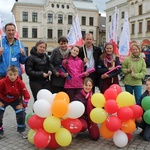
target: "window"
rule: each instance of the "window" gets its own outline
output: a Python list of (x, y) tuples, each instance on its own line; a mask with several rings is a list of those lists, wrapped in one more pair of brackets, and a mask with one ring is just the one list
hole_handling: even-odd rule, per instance
[(139, 33), (142, 33), (142, 22), (139, 22)]
[(147, 23), (147, 32), (150, 32), (150, 20), (148, 20)]
[(48, 21), (47, 22), (49, 23), (53, 23), (53, 14), (48, 14)]
[(54, 38), (53, 37), (53, 30), (52, 29), (48, 29), (47, 32), (47, 37), (50, 39)]
[(52, 7), (54, 7), (54, 4), (51, 4)]
[(62, 5), (63, 10), (64, 9), (64, 5)]
[(93, 36), (93, 31), (89, 31), (89, 34), (90, 32)]
[(28, 28), (23, 28), (22, 31), (22, 37), (24, 38), (28, 38)]
[(109, 22), (111, 22), (111, 16), (109, 16)]
[(72, 24), (72, 22), (73, 18), (72, 15), (68, 15), (68, 24)]
[(37, 22), (37, 13), (33, 12), (32, 15), (32, 22)]
[(23, 15), (22, 13), (23, 16), (22, 15), (23, 20), (23, 21), (27, 22), (28, 20), (28, 12), (23, 12)]
[(124, 12), (121, 13), (121, 17), (123, 20), (124, 16)]
[(86, 25), (86, 17), (82, 16), (82, 25)]
[(32, 28), (32, 38), (37, 38), (37, 28)]
[(59, 8), (59, 4), (55, 5), (58, 7), (56, 8)]
[(63, 15), (62, 14), (58, 14), (58, 24), (62, 24), (63, 22)]
[(81, 31), (82, 35), (83, 39), (86, 33), (86, 31)]
[(139, 15), (142, 15), (142, 5), (139, 5)]
[(135, 24), (132, 24), (131, 27), (131, 34), (134, 34), (135, 32)]
[(62, 38), (63, 32), (62, 30), (58, 30), (58, 40), (61, 36)]
[(92, 26), (94, 25), (94, 19), (95, 18), (91, 17), (89, 19), (89, 25)]
[(69, 5), (67, 5), (67, 9), (69, 9)]

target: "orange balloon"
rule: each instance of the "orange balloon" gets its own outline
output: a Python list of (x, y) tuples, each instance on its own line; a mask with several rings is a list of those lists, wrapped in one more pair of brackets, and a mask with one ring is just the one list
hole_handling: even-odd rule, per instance
[(109, 139), (113, 137), (114, 132), (110, 131), (106, 126), (106, 121), (102, 123), (100, 127), (100, 134), (103, 138), (108, 139)]
[(130, 120), (122, 122), (121, 126), (121, 130), (125, 132), (126, 133), (133, 133), (134, 132), (136, 128), (136, 124), (135, 124), (134, 120), (130, 119)]
[(57, 100), (55, 101), (54, 101), (51, 108), (52, 114), (56, 117), (61, 117), (65, 115), (67, 113), (68, 109), (68, 105), (69, 105), (66, 101), (62, 100)]
[(63, 100), (67, 102), (69, 105), (70, 99), (67, 93), (63, 92), (58, 92), (55, 97), (54, 100), (54, 101), (57, 100)]

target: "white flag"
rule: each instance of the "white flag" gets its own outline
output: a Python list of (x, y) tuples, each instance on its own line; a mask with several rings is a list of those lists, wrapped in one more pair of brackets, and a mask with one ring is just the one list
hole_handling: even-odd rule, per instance
[(78, 16), (76, 16), (71, 27), (69, 32), (67, 36), (66, 36), (68, 40), (68, 44), (69, 48), (71, 46), (77, 45), (78, 46), (82, 46), (83, 45), (83, 41), (81, 31), (79, 20)]
[(122, 32), (120, 37), (119, 48), (119, 55), (125, 56), (124, 57), (129, 55), (129, 49), (130, 35), (129, 25), (128, 18), (128, 12), (125, 12), (125, 18)]
[(14, 15), (12, 13), (12, 22), (15, 26), (16, 28), (15, 39), (16, 37), (19, 41), (19, 37), (17, 25), (15, 19)]

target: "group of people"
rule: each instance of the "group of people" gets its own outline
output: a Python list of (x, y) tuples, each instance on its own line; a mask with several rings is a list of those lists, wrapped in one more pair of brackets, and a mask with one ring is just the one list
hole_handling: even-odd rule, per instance
[(90, 112), (93, 108), (90, 98), (95, 91), (95, 86), (98, 86), (101, 93), (103, 93), (113, 84), (119, 84), (118, 75), (120, 74), (121, 70), (125, 76), (124, 79), (125, 89), (132, 94), (134, 90), (135, 97), (137, 102), (139, 101), (142, 94), (142, 79), (146, 73), (146, 65), (144, 60), (141, 55), (141, 49), (137, 44), (133, 44), (131, 47), (130, 55), (123, 61), (122, 66), (122, 70), (120, 66), (116, 71), (112, 71), (111, 73), (107, 74), (107, 72), (112, 70), (117, 66), (121, 65), (119, 58), (119, 56), (114, 53), (114, 47), (112, 43), (106, 43), (103, 52), (100, 48), (93, 45), (94, 39), (92, 33), (87, 33), (84, 38), (85, 43), (82, 47), (74, 46), (70, 49), (68, 49), (68, 39), (64, 36), (59, 38), (58, 41), (59, 46), (53, 50), (50, 57), (46, 54), (47, 42), (39, 40), (31, 50), (29, 58), (26, 56), (24, 45), (18, 40), (14, 37), (16, 30), (15, 24), (9, 23), (5, 25), (5, 30), (6, 36), (2, 40), (2, 44), (0, 48), (0, 137), (4, 136), (3, 124), (2, 122), (5, 109), (8, 105), (12, 106), (16, 113), (17, 122), (18, 126), (18, 132), (22, 134), (25, 130), (25, 107), (27, 107), (28, 100), (30, 99), (30, 96), (22, 80), (21, 81), (22, 76), (20, 64), (25, 64), (25, 71), (29, 78), (29, 83), (35, 102), (38, 91), (42, 89), (48, 89), (53, 93), (57, 93), (63, 91), (67, 93), (71, 101), (77, 100), (82, 102), (85, 106), (85, 113), (79, 118), (83, 126), (82, 131), (89, 130), (90, 135), (91, 139), (95, 140), (99, 140), (99, 135), (98, 126), (92, 122), (89, 116)]

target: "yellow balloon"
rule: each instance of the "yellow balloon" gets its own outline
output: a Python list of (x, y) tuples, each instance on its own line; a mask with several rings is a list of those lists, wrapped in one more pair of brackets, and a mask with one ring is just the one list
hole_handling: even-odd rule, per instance
[(37, 131), (35, 130), (30, 129), (27, 136), (28, 136), (28, 141), (33, 144), (34, 144), (34, 137)]
[(96, 107), (104, 107), (106, 100), (103, 94), (101, 93), (94, 93), (91, 98), (92, 105)]
[(135, 104), (135, 99), (133, 95), (128, 92), (122, 92), (117, 96), (116, 101), (118, 103), (119, 107), (130, 106)]
[(46, 132), (47, 131), (49, 133), (54, 133), (59, 130), (61, 126), (61, 122), (60, 119), (57, 118), (53, 116), (51, 116), (47, 117), (44, 121), (43, 126)]
[(102, 123), (106, 120), (108, 115), (104, 109), (100, 108), (95, 108), (90, 112), (90, 116), (91, 120), (95, 123), (99, 123), (98, 124)]
[(55, 138), (57, 142), (60, 146), (67, 146), (71, 143), (72, 139), (71, 133), (66, 129), (64, 128), (60, 128), (55, 134)]

